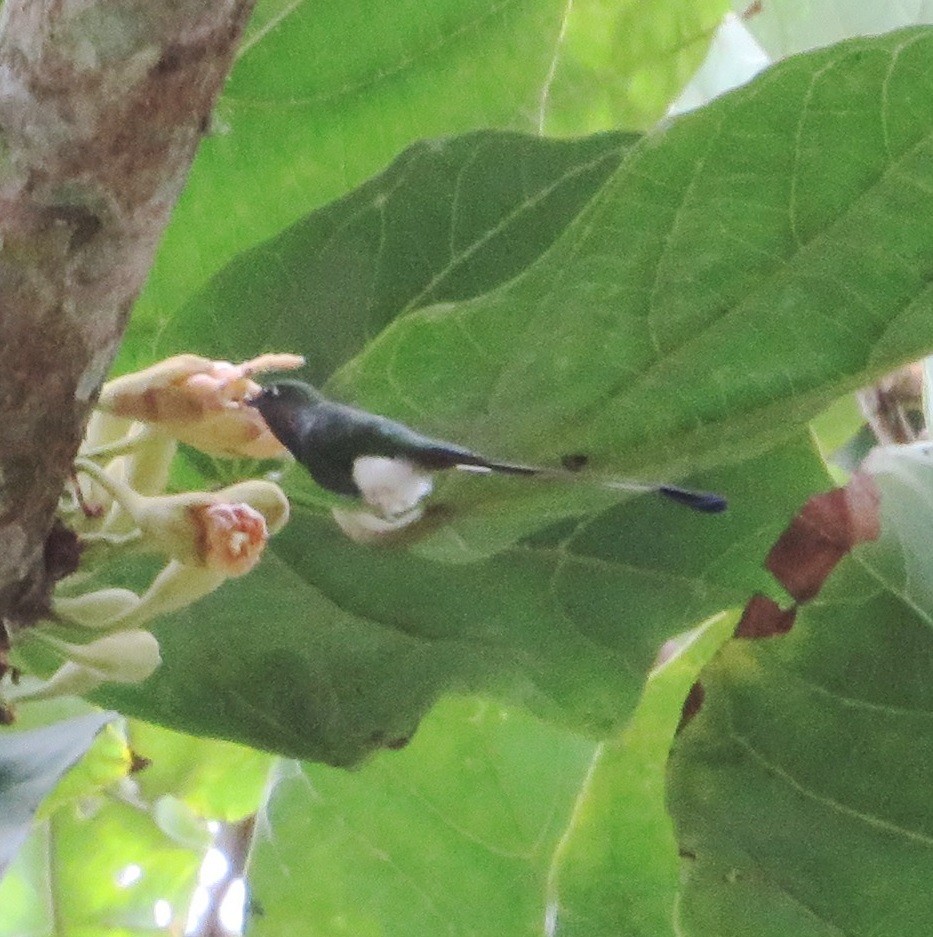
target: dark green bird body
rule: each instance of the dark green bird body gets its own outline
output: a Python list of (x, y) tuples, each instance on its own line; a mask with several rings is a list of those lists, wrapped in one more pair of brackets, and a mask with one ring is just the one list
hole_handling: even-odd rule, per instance
[(613, 490), (644, 491), (655, 492), (695, 510), (714, 513), (724, 510), (727, 502), (719, 495), (662, 484), (653, 484), (621, 479), (584, 478), (567, 470), (539, 468), (492, 461), (464, 447), (423, 435), (399, 422), (327, 399), (312, 386), (298, 380), (286, 380), (266, 386), (247, 402), (259, 410), (273, 434), (309, 472), (319, 486), (342, 495), (360, 497), (380, 507), (372, 492), (380, 483), (372, 480), (372, 471), (367, 472), (369, 491), (361, 490), (361, 463), (382, 459), (409, 466), (425, 480), (421, 488), (422, 495), (430, 491), (430, 473), (453, 468), (518, 475), (537, 475), (547, 478), (586, 482)]
[(274, 434), (309, 472), (317, 484), (332, 492), (352, 496), (362, 494), (354, 478), (355, 463), (360, 457), (373, 456), (406, 460), (421, 469), (430, 472), (464, 466), (512, 474), (535, 474), (536, 469), (490, 461), (463, 447), (423, 435), (399, 422), (326, 399), (312, 387), (297, 381), (283, 381), (267, 387), (250, 401), (260, 412)]

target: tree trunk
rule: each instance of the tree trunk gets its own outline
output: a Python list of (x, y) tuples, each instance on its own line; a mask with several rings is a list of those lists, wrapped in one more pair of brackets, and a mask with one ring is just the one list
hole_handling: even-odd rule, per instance
[(46, 607), (52, 583), (73, 563), (74, 543), (53, 521), (56, 505), (76, 452), (89, 411), (118, 346), (129, 311), (142, 286), (225, 77), (254, 0), (4, 0), (0, 18), (0, 484), (0, 673), (5, 635), (34, 621)]

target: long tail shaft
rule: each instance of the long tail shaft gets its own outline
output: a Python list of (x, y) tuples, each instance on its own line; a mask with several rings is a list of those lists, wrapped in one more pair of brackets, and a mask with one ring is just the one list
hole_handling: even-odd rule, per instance
[(484, 460), (473, 464), (458, 464), (457, 468), (463, 471), (487, 474), (492, 473), (533, 476), (558, 480), (568, 483), (580, 483), (611, 490), (651, 493), (658, 494), (693, 510), (706, 513), (719, 513), (727, 510), (727, 500), (719, 494), (689, 489), (669, 484), (644, 482), (628, 479), (610, 479), (595, 477), (570, 470), (535, 467)]

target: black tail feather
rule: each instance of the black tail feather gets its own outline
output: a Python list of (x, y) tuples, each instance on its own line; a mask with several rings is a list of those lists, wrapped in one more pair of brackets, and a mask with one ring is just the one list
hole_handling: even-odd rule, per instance
[(662, 495), (694, 510), (709, 513), (718, 513), (727, 510), (727, 500), (718, 494), (691, 490), (669, 485), (659, 485), (656, 490)]

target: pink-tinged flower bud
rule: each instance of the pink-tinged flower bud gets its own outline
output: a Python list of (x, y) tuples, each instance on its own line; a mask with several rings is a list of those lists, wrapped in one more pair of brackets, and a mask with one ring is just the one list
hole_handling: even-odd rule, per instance
[(244, 503), (227, 503), (222, 502), (191, 507), (196, 526), (202, 538), (197, 550), (206, 568), (222, 572), (231, 577), (241, 576), (248, 572), (258, 563), (268, 537), (268, 529), (263, 515)]
[(127, 513), (141, 533), (143, 543), (184, 564), (204, 568), (230, 576), (244, 575), (257, 563), (270, 533), (278, 530), (288, 518), (288, 500), (275, 483), (262, 480), (245, 481), (215, 492), (192, 492), (178, 495), (144, 496), (88, 460), (77, 460), (76, 468), (92, 478), (111, 495)]
[(224, 501), (232, 503), (244, 502), (261, 513), (265, 519), (270, 537), (280, 531), (289, 519), (290, 507), (288, 500), (281, 488), (273, 482), (260, 479), (249, 479), (229, 486), (216, 493), (222, 497)]
[(243, 401), (261, 389), (251, 376), (268, 370), (291, 370), (305, 363), (301, 356), (289, 354), (266, 354), (237, 365), (185, 353), (168, 359), (141, 371), (119, 377), (105, 384), (97, 404), (99, 410), (117, 417), (147, 422), (162, 433), (212, 455), (230, 457), (268, 458), (285, 456), (287, 452), (270, 431), (258, 411)]

